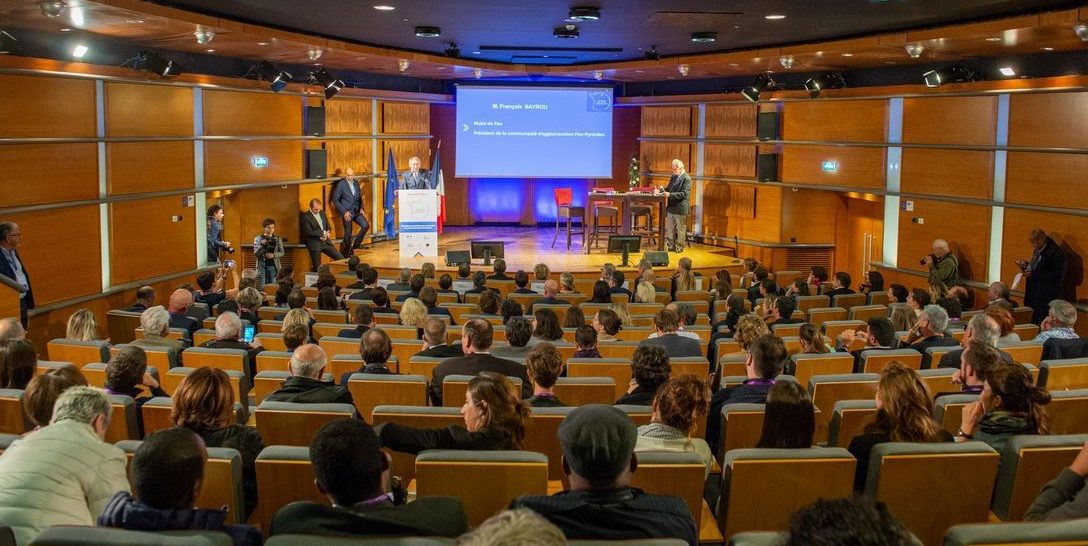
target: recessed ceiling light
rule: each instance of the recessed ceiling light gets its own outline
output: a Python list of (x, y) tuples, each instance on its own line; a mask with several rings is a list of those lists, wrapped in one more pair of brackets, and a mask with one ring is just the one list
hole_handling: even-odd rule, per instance
[(638, 73), (644, 73), (644, 70), (636, 69), (635, 72)]
[(78, 44), (73, 50), (71, 55), (75, 58), (80, 59), (84, 57), (88, 51), (88, 47), (82, 44)]
[(394, 6), (386, 5), (374, 5), (373, 8), (380, 11), (391, 11), (395, 9), (395, 7)]
[(416, 26), (414, 30), (415, 36), (425, 38), (433, 38), (441, 36), (441, 29), (436, 26)]
[(1052, 51), (1055, 49), (1052, 47), (1042, 47), (1041, 49), (1045, 51)]
[(1005, 67), (999, 68), (999, 72), (1004, 76), (1009, 77), (1015, 76), (1016, 74), (1015, 70), (1011, 67)]
[(841, 56), (846, 57), (851, 57), (855, 54), (849, 53), (842, 53)]
[(728, 63), (728, 66), (732, 67), (736, 67), (740, 65), (739, 64), (734, 62), (730, 62), (732, 63)]
[(145, 22), (143, 19), (129, 19), (125, 21), (130, 24), (141, 24)]
[(70, 32), (71, 30), (71, 28), (65, 27), (60, 29), (61, 32)]
[(691, 41), (697, 43), (712, 43), (716, 41), (717, 37), (717, 33), (710, 31), (703, 31), (699, 32), (693, 32), (691, 35)]
[(781, 20), (786, 18), (786, 15), (780, 14), (771, 14), (765, 16), (765, 19), (770, 20)]
[(258, 42), (257, 45), (262, 46), (267, 46), (268, 44), (268, 42)]
[(215, 49), (206, 49), (206, 52), (211, 53), (215, 52)]
[(988, 37), (990, 38), (986, 38), (985, 41), (992, 42), (998, 42), (1002, 41), (1002, 38), (998, 37)]

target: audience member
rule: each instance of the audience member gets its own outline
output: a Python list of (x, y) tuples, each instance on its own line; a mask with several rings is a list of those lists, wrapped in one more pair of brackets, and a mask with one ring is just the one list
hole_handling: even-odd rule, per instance
[(790, 519), (788, 535), (782, 546), (823, 546), (840, 545), (861, 546), (911, 546), (915, 543), (910, 533), (902, 523), (897, 520), (884, 503), (864, 495), (844, 498), (819, 500), (795, 512)]
[(1015, 321), (1011, 312), (1002, 306), (998, 305), (986, 307), (983, 313), (995, 321), (999, 328), (999, 336), (997, 340), (997, 344), (1004, 344), (1019, 343), (1022, 341), (1019, 335), (1014, 331)]
[(424, 262), (421, 266), (420, 274), (426, 279), (434, 279), (436, 275), (436, 268), (434, 262)]
[(450, 324), (456, 324), (453, 320), (450, 310), (446, 308), (438, 306), (437, 295), (437, 291), (432, 287), (427, 286), (421, 289), (419, 299), (426, 308), (427, 315), (442, 316), (450, 317)]
[(328, 499), (328, 503), (301, 501), (288, 504), (277, 512), (270, 525), (269, 535), (297, 534), (335, 536), (368, 536), (372, 537), (433, 536), (455, 537), (468, 529), (468, 523), (460, 500), (453, 497), (422, 497), (402, 505), (395, 505), (392, 497), (389, 456), (383, 452), (377, 435), (367, 422), (353, 419), (339, 419), (327, 423), (318, 430), (309, 448), (310, 461), (315, 475), (315, 485)]
[(1054, 300), (1049, 303), (1049, 312), (1041, 323), (1041, 332), (1032, 340), (1038, 343), (1042, 343), (1049, 339), (1078, 339), (1079, 335), (1073, 330), (1077, 317), (1076, 308), (1071, 304), (1063, 300)]
[(486, 290), (480, 295), (477, 305), (480, 311), (482, 316), (494, 316), (499, 314), (501, 303), (501, 297), (496, 291)]
[(815, 325), (808, 322), (803, 322), (798, 331), (798, 335), (802, 354), (825, 354), (831, 352), (823, 336)]
[(792, 298), (786, 297), (780, 297), (775, 300), (769, 319), (772, 319), (768, 326), (800, 324), (806, 321), (802, 319), (797, 319), (791, 318), (796, 307), (795, 302)]
[(207, 447), (224, 447), (238, 450), (242, 458), (243, 500), (244, 507), (243, 520), (248, 519), (258, 501), (255, 467), (256, 457), (265, 447), (259, 431), (236, 423), (234, 392), (227, 373), (217, 368), (200, 367), (184, 378), (172, 397), (171, 420), (175, 426), (190, 429), (201, 437)]
[(28, 545), (42, 530), (55, 525), (91, 526), (116, 492), (129, 490), (124, 453), (119, 448), (103, 441), (111, 416), (111, 406), (105, 394), (95, 388), (76, 386), (66, 389), (57, 399), (50, 424), (13, 442), (0, 457), (0, 520), (13, 531), (17, 544)]
[(599, 405), (587, 405), (572, 411), (560, 425), (558, 434), (563, 453), (563, 469), (570, 485), (567, 491), (548, 496), (523, 496), (513, 502), (510, 508), (528, 508), (541, 515), (560, 528), (569, 540), (620, 540), (666, 538), (681, 539), (693, 546), (698, 543), (695, 523), (685, 502), (678, 497), (648, 494), (629, 485), (638, 465), (634, 450), (637, 440), (636, 427), (627, 415), (617, 408)]
[(523, 401), (531, 407), (560, 407), (568, 405), (560, 401), (554, 393), (554, 387), (564, 370), (563, 360), (555, 346), (546, 342), (533, 347), (526, 356), (526, 368), (533, 387), (533, 395)]
[(160, 350), (164, 349), (173, 355), (172, 357), (181, 365), (181, 355), (184, 345), (182, 341), (169, 338), (170, 322), (170, 314), (161, 306), (153, 306), (143, 311), (140, 316), (140, 321), (144, 334), (143, 338), (137, 338), (129, 342), (130, 345), (146, 349)]
[(353, 316), (356, 327), (342, 330), (337, 334), (337, 337), (350, 338), (359, 338), (368, 330), (375, 327), (375, 321), (373, 309), (368, 304), (360, 304), (355, 307)]
[(905, 348), (911, 348), (922, 354), (922, 369), (929, 368), (931, 356), (926, 350), (931, 347), (954, 347), (959, 345), (958, 341), (946, 332), (948, 324), (948, 314), (941, 306), (931, 304), (925, 307), (914, 328), (908, 332), (907, 337), (899, 344)]
[(945, 310), (949, 318), (949, 322), (946, 331), (952, 331), (961, 329), (965, 326), (961, 323), (962, 311), (962, 307), (959, 301), (953, 297), (945, 297), (937, 300), (935, 304)]
[(391, 307), (388, 293), (386, 289), (379, 286), (373, 290), (371, 296), (373, 304), (372, 309), (373, 313), (378, 314), (388, 314), (399, 315), (399, 312)]
[(586, 321), (584, 313), (581, 308), (575, 305), (570, 305), (565, 312), (562, 325), (564, 329), (569, 328), (576, 328), (583, 325), (586, 325)]
[(406, 267), (401, 269), (398, 275), (397, 281), (386, 286), (386, 290), (389, 292), (402, 292), (411, 290), (410, 281), (412, 277), (412, 272), (411, 268)]
[(979, 400), (963, 407), (961, 426), (956, 435), (956, 441), (978, 440), (986, 443), (1000, 453), (1009, 437), (1022, 434), (1044, 435), (1049, 433), (1048, 418), (1045, 406), (1051, 400), (1050, 394), (1043, 388), (1036, 386), (1032, 377), (1025, 367), (1018, 365), (999, 365), (987, 375)]
[(960, 278), (958, 268), (958, 259), (951, 252), (948, 242), (942, 239), (935, 239), (932, 245), (932, 253), (923, 259), (923, 265), (929, 268), (928, 276), (930, 285), (942, 285), (949, 287), (960, 284)]
[(884, 280), (881, 272), (870, 270), (865, 273), (865, 279), (859, 287), (859, 292), (867, 294), (874, 292), (878, 293), (884, 291)]
[(489, 353), (493, 342), (493, 326), (484, 319), (472, 319), (463, 324), (461, 344), (465, 356), (447, 359), (434, 368), (429, 388), (432, 405), (442, 406), (442, 382), (447, 375), (476, 375), (481, 372), (494, 372), (505, 376), (516, 377), (522, 380), (522, 399), (530, 397), (532, 393), (525, 366), (516, 362), (495, 357)]
[(568, 542), (560, 529), (533, 511), (524, 508), (504, 511), (489, 518), (470, 532), (458, 538), (457, 546), (505, 546), (509, 545), (530, 546), (565, 546)]
[(60, 394), (69, 388), (75, 386), (87, 386), (87, 381), (77, 367), (71, 365), (65, 365), (36, 376), (31, 379), (27, 385), (22, 400), (22, 406), (27, 419), (34, 425), (34, 431), (47, 426), (52, 418), (55, 403)]
[(763, 266), (756, 266), (751, 276), (751, 285), (748, 289), (748, 294), (747, 298), (754, 307), (758, 299), (764, 297), (764, 293), (762, 291), (762, 281), (769, 279), (769, 270)]
[(514, 279), (514, 283), (515, 287), (514, 294), (535, 294), (537, 293), (529, 288), (529, 277), (527, 272), (519, 269), (515, 274)]
[(913, 288), (910, 292), (907, 298), (906, 302), (910, 308), (914, 311), (916, 316), (920, 317), (924, 308), (929, 305), (933, 300), (930, 292), (919, 288)]
[(134, 399), (136, 406), (137, 428), (138, 437), (142, 437), (143, 425), (141, 408), (152, 397), (169, 397), (168, 393), (160, 387), (159, 383), (147, 370), (147, 355), (142, 348), (130, 345), (122, 347), (112, 355), (105, 369), (106, 380), (103, 386), (107, 394), (128, 396)]
[(388, 361), (392, 354), (392, 343), (387, 333), (380, 328), (374, 328), (363, 334), (360, 340), (360, 356), (363, 362), (362, 366), (354, 372), (343, 374), (340, 379), (340, 385), (346, 385), (352, 373), (380, 374), (387, 375), (395, 373), (388, 368)]
[(550, 309), (539, 309), (534, 313), (532, 322), (533, 328), (532, 336), (528, 344), (531, 347), (543, 342), (557, 343), (563, 341), (563, 332), (558, 319), (558, 315)]
[(480, 294), (486, 290), (494, 290), (486, 287), (486, 282), (487, 278), (484, 273), (480, 271), (475, 271), (472, 276), (473, 288), (464, 292), (467, 294)]
[(704, 439), (691, 437), (700, 418), (705, 416), (708, 410), (711, 394), (707, 381), (689, 373), (668, 379), (658, 390), (653, 400), (651, 420), (649, 424), (637, 427), (638, 437), (635, 448), (636, 453), (650, 451), (685, 452), (693, 452), (699, 455), (706, 466), (706, 472), (708, 476), (714, 461), (711, 450)]
[(867, 331), (848, 329), (843, 331), (839, 337), (837, 350), (848, 351), (854, 358), (854, 373), (859, 373), (864, 369), (863, 355), (865, 351), (874, 350), (878, 351), (893, 350), (898, 349), (898, 342), (894, 328), (890, 320), (882, 317), (871, 317), (866, 321)]
[(592, 325), (598, 333), (597, 342), (608, 342), (617, 341), (616, 335), (622, 328), (622, 324), (618, 315), (613, 311), (609, 309), (601, 309), (595, 313)]
[(0, 342), (0, 388), (7, 389), (24, 389), (34, 375), (37, 362), (37, 354), (33, 344), (24, 339), (11, 339)]
[(679, 322), (679, 317), (676, 312), (666, 308), (657, 312), (654, 317), (654, 324), (657, 334), (657, 338), (650, 338), (640, 342), (640, 346), (658, 346), (664, 349), (670, 358), (703, 356), (701, 342), (678, 334)]
[(300, 347), (292, 353), (289, 364), (290, 377), (283, 382), (280, 388), (266, 397), (266, 401), (301, 403), (334, 403), (353, 404), (352, 394), (345, 388), (322, 380), (327, 366), (327, 357), (325, 352), (319, 345), (308, 344)]
[(583, 324), (576, 328), (575, 335), (576, 349), (572, 358), (603, 358), (597, 347), (597, 331), (591, 326)]
[[(199, 289), (194, 294), (194, 301), (198, 303), (204, 303), (210, 308), (214, 307), (220, 302), (227, 298), (225, 289), (226, 277), (226, 270), (225, 266), (221, 266), (212, 271), (206, 271), (197, 276), (196, 282)], [(235, 272), (235, 278), (237, 282), (237, 273)], [(235, 285), (239, 284), (235, 281)]]
[(831, 283), (833, 288), (825, 294), (833, 298), (838, 295), (842, 295), (855, 294), (854, 290), (850, 289), (851, 279), (849, 273), (840, 271), (835, 273)]
[(579, 294), (575, 288), (575, 282), (573, 274), (564, 271), (560, 276), (560, 294)]
[(788, 355), (782, 340), (770, 333), (765, 333), (748, 345), (745, 366), (747, 378), (741, 385), (720, 390), (712, 397), (707, 423), (707, 442), (717, 452), (720, 447), (721, 407), (727, 404), (738, 403), (765, 403), (770, 390), (776, 383), (776, 378), (781, 374)]
[(1085, 488), (1085, 475), (1088, 475), (1088, 441), (1069, 466), (1063, 469), (1057, 477), (1045, 486), (1025, 513), (1024, 520), (1029, 521), (1061, 521), (1088, 517), (1088, 488)]
[(804, 449), (812, 447), (815, 428), (815, 410), (810, 396), (804, 386), (792, 381), (776, 382), (767, 395), (761, 435), (756, 447), (766, 449)]
[[(255, 327), (259, 321), (257, 313), (259, 309), (264, 303), (264, 296), (255, 288), (249, 287), (239, 291), (238, 295), (236, 299), (239, 307), (239, 315), (242, 320), (247, 321)], [(338, 300), (336, 305), (339, 306)]]
[(798, 297), (810, 296), (811, 294), (810, 286), (805, 279), (797, 278), (787, 287), (785, 295), (795, 299)]
[[(403, 302), (411, 298), (419, 298), (420, 291), (425, 287), (425, 278), (420, 274), (415, 274), (410, 277), (409, 284), (409, 291), (404, 294), (400, 294), (396, 297), (396, 301)], [(389, 290), (394, 291), (391, 287)]]
[(973, 291), (962, 285), (955, 285), (948, 290), (948, 297), (956, 299), (959, 304), (962, 312), (963, 311), (971, 310), (973, 303)]
[(274, 306), (279, 307), (286, 307), (288, 304), (288, 297), (294, 290), (296, 286), (293, 280), (289, 278), (287, 278), (278, 283), (274, 297)]
[(471, 266), (467, 263), (463, 263), (458, 265), (458, 280), (469, 280), (471, 273)]
[(17, 318), (11, 317), (6, 318), (0, 318), (0, 341), (12, 339), (24, 339), (26, 332), (22, 325)]
[(283, 316), (281, 323), (281, 333), (285, 333), (290, 328), (294, 326), (300, 326), (306, 330), (306, 340), (312, 339), (312, 326), (317, 322), (311, 315), (308, 309), (301, 308), (299, 309), (292, 309)]
[(906, 303), (910, 293), (904, 285), (894, 283), (889, 285), (887, 292), (889, 303)]
[(730, 272), (724, 268), (715, 272), (715, 283), (714, 287), (711, 291), (713, 300), (726, 300), (732, 293), (733, 287)]
[(896, 332), (907, 332), (913, 330), (918, 321), (918, 316), (913, 309), (905, 305), (897, 305), (892, 307), (890, 319)]
[(193, 333), (200, 329), (200, 323), (194, 318), (187, 316), (189, 310), (193, 303), (193, 294), (188, 290), (183, 288), (179, 288), (172, 293), (169, 300), (169, 312), (170, 316), (169, 327), (174, 328), (180, 328), (186, 330), (186, 338), (191, 340)]
[(330, 287), (324, 287), (319, 290), (317, 298), (317, 304), (318, 310), (325, 311), (339, 311), (343, 310), (343, 306), (341, 302), (337, 297), (334, 289)]
[(454, 300), (455, 303), (462, 303), (463, 301), (460, 295), (457, 291), (452, 289), (453, 279), (450, 274), (444, 274), (439, 277), (437, 294), (449, 294), (454, 295), (455, 299)]
[(420, 339), (422, 335), (422, 328), (427, 317), (427, 307), (423, 302), (416, 298), (410, 298), (403, 302), (399, 315), (401, 325), (415, 327), (417, 331), (416, 339)]
[(378, 270), (369, 268), (359, 272), (360, 278), (363, 285), (362, 289), (352, 293), (349, 299), (356, 300), (365, 300), (372, 299), (374, 290), (378, 288), (377, 283), (379, 276)]
[(630, 405), (651, 406), (657, 391), (670, 377), (671, 367), (668, 354), (663, 347), (652, 345), (639, 345), (633, 353), (631, 366), (632, 376), (627, 392), (616, 401), (614, 405)]
[(518, 302), (509, 299), (502, 302), (500, 309), (502, 320), (504, 325), (508, 324), (511, 318), (518, 317), (523, 317), (524, 315), (522, 307)]
[(821, 266), (811, 266), (807, 280), (807, 284), (819, 287), (822, 283), (827, 283), (829, 279), (829, 274), (826, 267)]
[[(950, 351), (942, 356), (938, 363), (937, 368), (961, 368), (961, 357), (965, 349), (974, 341), (990, 347), (997, 347), (1000, 332), (999, 325), (989, 314), (984, 313), (972, 317), (965, 328), (963, 338), (960, 343), (961, 348)], [(997, 350), (1002, 360), (1007, 363), (1013, 363), (1014, 361), (1011, 355), (1004, 351)]]
[(240, 340), (242, 325), (240, 318), (236, 314), (228, 312), (219, 315), (215, 322), (215, 338), (203, 344), (202, 347), (224, 349), (244, 349), (248, 354), (245, 363), (246, 375), (251, 378), (254, 376), (254, 363), (257, 354), (264, 350), (256, 339), (251, 343)]
[(512, 280), (505, 273), (507, 269), (507, 265), (504, 259), (500, 258), (494, 260), (493, 265), (493, 274), (487, 277), (489, 280)]
[(490, 353), (495, 357), (515, 359), (524, 359), (533, 347), (530, 343), (532, 335), (532, 325), (528, 319), (520, 316), (511, 317), (505, 328), (507, 340), (507, 344), (493, 347)]
[(311, 341), (308, 329), (305, 325), (299, 324), (290, 324), (282, 328), (282, 335), (286, 352), (293, 352), (303, 345)]
[(621, 294), (628, 298), (623, 301), (628, 301), (634, 296), (628, 289), (624, 287), (625, 278), (623, 273), (616, 269), (612, 274), (609, 284), (609, 295)]
[(594, 284), (591, 296), (588, 302), (591, 303), (611, 303), (609, 283), (602, 280), (597, 280)]
[(635, 303), (644, 303), (651, 304), (656, 302), (656, 291), (654, 285), (644, 281), (636, 287), (632, 300)]
[(726, 298), (726, 309), (727, 307), (726, 317), (720, 322), (715, 324), (715, 330), (724, 326), (727, 337), (731, 337), (735, 334), (737, 322), (741, 316), (747, 314), (744, 297), (739, 294), (732, 294)]
[[(983, 390), (985, 381), (994, 370), (1003, 363), (1001, 353), (993, 347), (977, 340), (971, 342), (961, 353), (960, 366), (953, 376), (953, 383), (962, 383), (961, 392), (965, 394), (981, 394)], [(1013, 364), (1010, 361), (1003, 364)]]
[(533, 314), (535, 305), (539, 304), (556, 305), (569, 305), (568, 301), (562, 300), (557, 297), (559, 293), (559, 285), (554, 279), (544, 280), (544, 286), (543, 297), (533, 301), (529, 305), (526, 310), (528, 314)]
[(426, 320), (424, 325), (423, 346), (422, 350), (414, 355), (417, 356), (435, 358), (444, 358), (465, 356), (460, 345), (449, 345), (447, 342), (447, 326), (445, 321), (438, 318), (431, 317)]
[(137, 312), (141, 313), (150, 307), (155, 305), (156, 296), (156, 292), (154, 288), (150, 286), (143, 286), (136, 290), (135, 301), (133, 305), (124, 310), (128, 312)]

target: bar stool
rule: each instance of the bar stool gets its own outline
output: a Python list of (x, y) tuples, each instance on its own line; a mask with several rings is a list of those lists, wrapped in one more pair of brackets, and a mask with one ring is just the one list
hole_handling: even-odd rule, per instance
[[(637, 204), (632, 203), (630, 207), (632, 234), (647, 237), (647, 244), (653, 244), (657, 238), (654, 226), (652, 211), (654, 207), (649, 205)], [(631, 192), (638, 192), (651, 193), (653, 188), (633, 188)], [(644, 226), (638, 221), (642, 218), (646, 218)]]
[[(569, 187), (565, 188), (555, 188), (553, 191), (557, 210), (555, 234), (551, 246), (554, 247), (558, 237), (561, 219), (566, 218), (566, 248), (569, 250), (571, 246), (571, 237), (575, 234), (580, 235), (585, 239), (585, 207), (577, 206), (572, 206), (573, 189)], [(572, 231), (572, 219), (578, 218), (581, 231)]]
[[(590, 235), (593, 245), (597, 246), (600, 238), (601, 228), (601, 219), (605, 218), (609, 220), (608, 225), (604, 226), (610, 234), (617, 234), (619, 221), (619, 207), (615, 205), (613, 201), (593, 201), (594, 228)], [(595, 193), (603, 193), (612, 189), (594, 187), (591, 191)]]

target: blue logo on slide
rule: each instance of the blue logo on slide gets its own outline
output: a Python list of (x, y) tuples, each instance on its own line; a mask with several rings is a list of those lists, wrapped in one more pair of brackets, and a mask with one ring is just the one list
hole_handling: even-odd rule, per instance
[(587, 99), (588, 105), (586, 110), (593, 112), (607, 112), (611, 111), (612, 103), (612, 96), (611, 92), (605, 90), (588, 92)]

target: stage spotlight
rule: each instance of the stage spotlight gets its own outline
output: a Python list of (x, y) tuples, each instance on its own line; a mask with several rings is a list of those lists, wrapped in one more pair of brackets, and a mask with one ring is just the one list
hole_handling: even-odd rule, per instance
[(55, 19), (61, 16), (66, 10), (68, 6), (64, 0), (49, 0), (40, 2), (39, 5), (42, 14), (51, 19)]
[(818, 97), (823, 89), (840, 89), (846, 86), (845, 80), (842, 74), (837, 72), (828, 72), (821, 75), (808, 79), (804, 84), (809, 93), (811, 99)]
[(924, 83), (927, 87), (936, 88), (946, 83), (955, 82), (968, 82), (975, 81), (975, 75), (973, 71), (961, 65), (951, 65), (951, 66), (929, 71), (923, 74), (923, 79)]
[(18, 47), (17, 42), (19, 41), (6, 31), (0, 31), (0, 54), (14, 53)]
[(758, 102), (761, 92), (766, 90), (775, 88), (776, 84), (769, 73), (764, 73), (756, 76), (751, 85), (741, 91), (742, 95), (751, 102)]
[(461, 51), (456, 43), (450, 42), (447, 46), (444, 51), (445, 55), (450, 58), (459, 58), (461, 55)]
[(415, 36), (425, 38), (433, 38), (441, 36), (441, 28), (434, 26), (416, 26), (414, 30), (415, 32)]
[(1088, 24), (1080, 23), (1073, 27), (1075, 34), (1079, 39), (1083, 41), (1088, 42)]
[(215, 36), (215, 32), (212, 30), (200, 27), (194, 32), (194, 36), (198, 44), (203, 45), (209, 44), (213, 40)]
[(251, 69), (251, 72), (256, 72), (260, 79), (269, 80), (273, 92), (281, 92), (290, 82), (292, 78), (291, 74), (285, 71), (280, 70), (267, 61), (261, 61)]
[(587, 21), (595, 21), (600, 19), (601, 13), (599, 8), (593, 7), (574, 7), (569, 10), (568, 16), (568, 20), (580, 22)]
[(163, 78), (176, 76), (181, 73), (180, 68), (171, 60), (166, 60), (156, 53), (145, 50), (138, 53), (135, 60), (134, 67), (138, 70), (145, 70), (158, 75)]
[(907, 44), (904, 48), (910, 58), (918, 58), (924, 53), (925, 49), (924, 45), (918, 44)]
[(326, 69), (322, 67), (318, 67), (310, 73), (310, 79), (311, 83), (321, 85), (324, 89), (324, 95), (326, 99), (330, 99), (338, 93), (344, 86), (344, 82), (328, 73)]
[(647, 60), (659, 60), (661, 57), (660, 53), (656, 50), (656, 45), (652, 45), (650, 49), (644, 53), (644, 58)]

